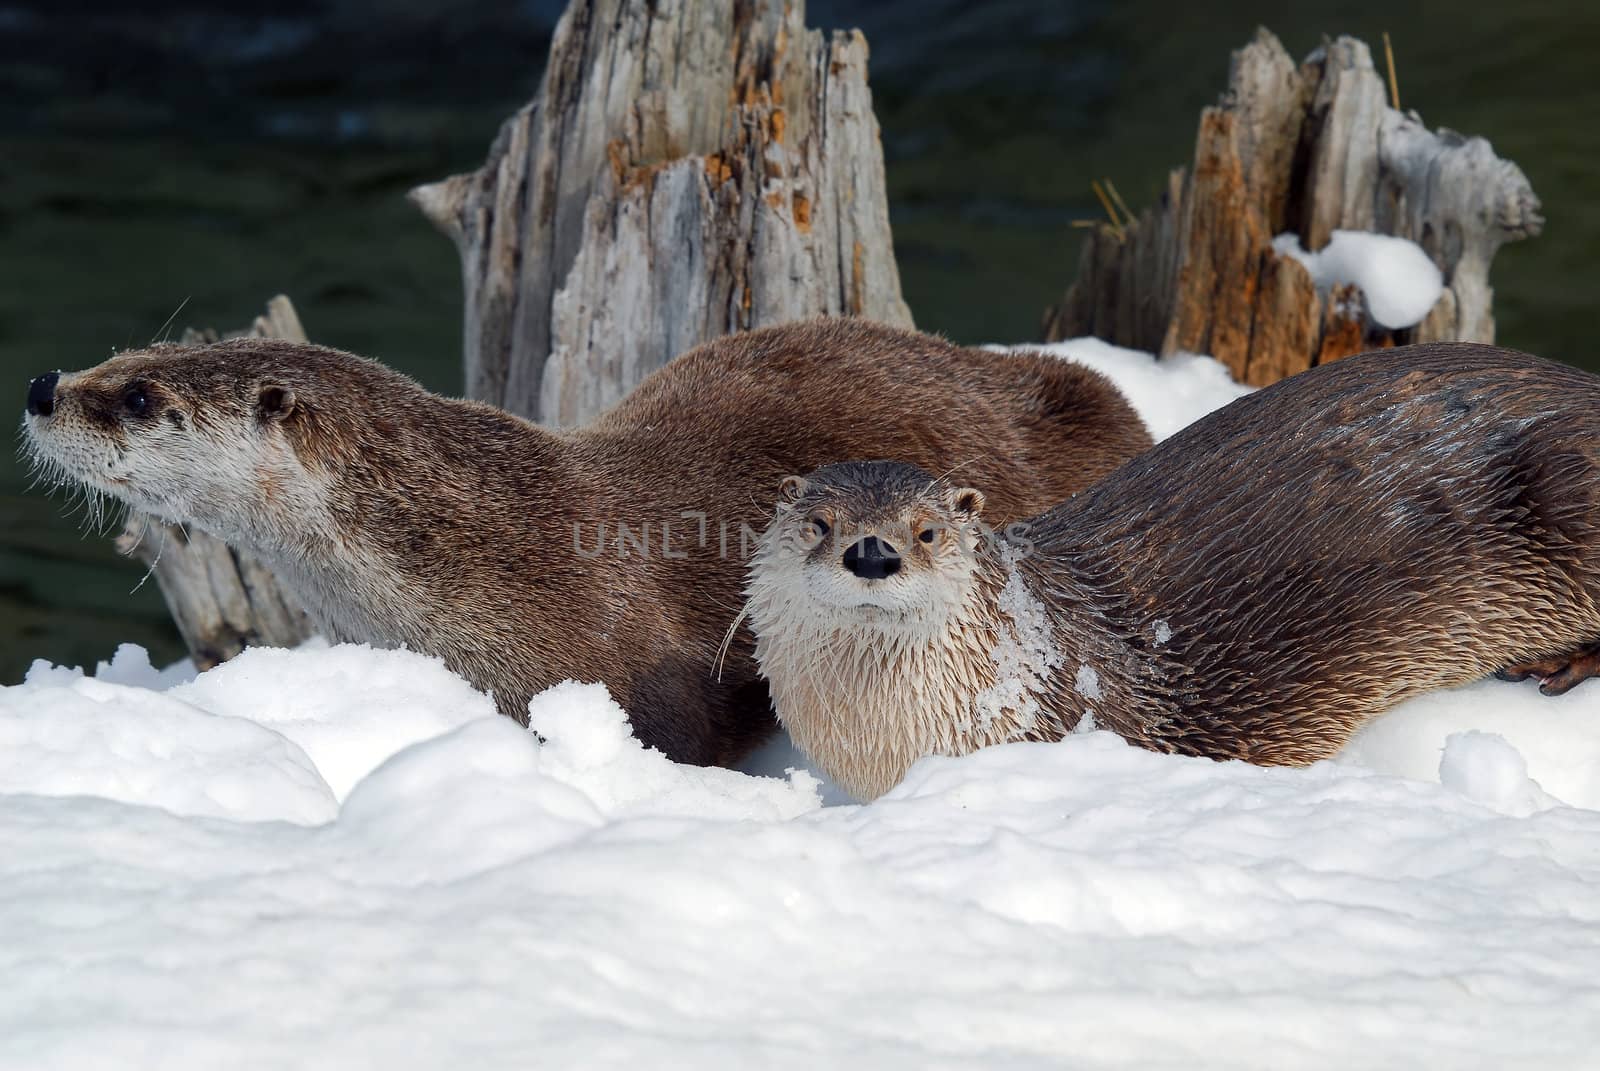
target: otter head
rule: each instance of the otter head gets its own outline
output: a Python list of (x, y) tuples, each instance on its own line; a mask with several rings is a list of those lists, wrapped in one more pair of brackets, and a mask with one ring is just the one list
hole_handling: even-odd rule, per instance
[(122, 353), (86, 371), (42, 375), (29, 384), (23, 430), (28, 454), (47, 482), (80, 486), (171, 521), (193, 523), (229, 541), (260, 546), (316, 525), (318, 519), (297, 448), (315, 428), (315, 397), (343, 362), (363, 360), (318, 347), (269, 340), (239, 339), (203, 346), (160, 345)]
[(755, 655), (768, 682), (776, 714), (795, 742), (839, 785), (863, 800), (887, 792), (923, 754), (956, 754), (1013, 736), (1030, 716), (1034, 678), (1013, 687), (1000, 678), (1015, 661), (1019, 626), (1003, 607), (1002, 591), (1011, 574), (1006, 545), (982, 524), (983, 494), (971, 488), (952, 486), (911, 465), (874, 462), (835, 465), (783, 481), (781, 502), (752, 563), (745, 614), (756, 637)]
[(891, 462), (833, 464), (804, 477), (790, 476), (782, 482), (778, 508), (751, 568), (751, 595), (765, 594), (808, 616), (842, 618), (841, 623), (908, 629), (937, 628), (945, 613), (966, 601), (984, 548), (983, 495), (973, 488), (949, 485), (914, 466)]

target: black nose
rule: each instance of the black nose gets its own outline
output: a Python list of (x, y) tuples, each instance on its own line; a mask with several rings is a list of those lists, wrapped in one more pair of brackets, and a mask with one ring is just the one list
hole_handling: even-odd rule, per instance
[(900, 569), (901, 559), (894, 547), (871, 535), (850, 546), (843, 555), (843, 565), (851, 573), (863, 579), (871, 580), (882, 579), (895, 573)]
[(26, 408), (29, 414), (39, 416), (49, 416), (53, 413), (55, 390), (60, 377), (58, 372), (51, 372), (31, 380), (28, 391)]

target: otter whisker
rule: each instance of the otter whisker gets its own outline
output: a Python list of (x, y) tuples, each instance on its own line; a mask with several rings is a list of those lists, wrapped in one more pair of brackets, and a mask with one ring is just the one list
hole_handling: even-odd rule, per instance
[[(132, 556), (142, 544), (152, 523), (148, 520), (139, 525), (132, 541), (124, 548), (119, 544), (119, 549), (125, 556)], [(131, 517), (131, 509), (128, 512)]]
[(744, 599), (736, 596), (731, 598), (721, 597), (709, 597), (702, 601), (704, 605), (731, 613), (737, 612), (744, 604)]
[[(161, 529), (161, 538), (155, 554), (150, 562), (146, 572), (130, 591), (130, 595), (138, 592), (155, 572), (159, 564), (166, 545), (168, 533), (167, 526), (163, 525)], [(139, 541), (143, 539), (145, 533), (149, 527), (148, 523), (140, 530)], [(134, 548), (139, 544), (136, 540)]]
[(167, 341), (170, 336), (169, 332), (176, 318), (186, 306), (190, 300), (190, 296), (186, 296), (152, 338), (150, 344), (155, 344), (158, 339), (163, 342)]
[(986, 452), (954, 465), (932, 478), (923, 490), (924, 494), (931, 492), (935, 487), (955, 472), (961, 469), (979, 462), (991, 456), (993, 452)]
[(726, 632), (720, 645), (714, 664), (715, 679), (720, 683), (722, 679), (722, 672), (725, 662), (726, 655), (737, 631), (749, 615), (749, 608), (747, 606), (741, 609)]

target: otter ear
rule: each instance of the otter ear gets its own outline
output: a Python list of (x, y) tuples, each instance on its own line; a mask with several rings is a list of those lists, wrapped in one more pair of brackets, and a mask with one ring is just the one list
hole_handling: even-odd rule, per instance
[(280, 384), (266, 383), (259, 388), (257, 407), (257, 415), (259, 420), (264, 423), (282, 421), (292, 413), (296, 404), (296, 397), (292, 388)]
[(968, 487), (950, 488), (946, 493), (946, 505), (954, 512), (965, 515), (970, 519), (978, 517), (985, 506), (985, 497), (981, 491)]
[(807, 482), (803, 477), (796, 475), (785, 476), (780, 483), (779, 488), (781, 499), (787, 502), (794, 502), (804, 494), (807, 488)]

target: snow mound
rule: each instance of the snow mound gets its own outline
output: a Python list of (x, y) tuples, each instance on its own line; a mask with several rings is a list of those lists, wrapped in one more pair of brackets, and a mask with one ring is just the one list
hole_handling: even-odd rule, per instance
[(494, 702), (445, 667), (443, 661), (402, 650), (374, 650), (357, 644), (331, 648), (315, 643), (296, 651), (256, 647), (170, 691), (172, 696), (217, 714), (244, 718), (277, 731), (309, 754), (337, 797), (342, 799), (356, 782), (393, 753), (412, 743), (427, 739), (471, 720), (495, 716)]
[(1451, 735), (1446, 742), (1439, 770), (1441, 784), (1505, 814), (1522, 817), (1560, 805), (1560, 801), (1546, 793), (1529, 777), (1526, 759), (1499, 734), (1468, 731)]
[(1410, 327), (1420, 322), (1434, 306), (1443, 291), (1443, 273), (1421, 247), (1408, 239), (1368, 232), (1335, 230), (1325, 248), (1315, 253), (1304, 250), (1296, 233), (1279, 234), (1272, 243), (1277, 254), (1291, 256), (1307, 267), (1317, 287), (1324, 292), (1337, 285), (1353, 283), (1361, 289), (1374, 322), (1391, 329)]
[[(164, 668), (153, 667), (147, 650), (135, 644), (124, 643), (117, 647), (110, 662), (99, 662), (94, 673), (95, 678), (104, 682), (160, 690), (164, 690), (193, 680), (197, 674), (196, 666), (186, 659)], [(51, 667), (35, 662), (40, 669), (46, 671)]]
[(659, 752), (647, 749), (633, 737), (626, 715), (603, 685), (568, 682), (545, 691), (530, 702), (530, 728), (547, 741), (541, 756), (541, 768), (580, 789), (600, 812), (613, 817), (640, 815), (680, 815), (734, 819), (783, 820), (819, 807), (821, 780), (800, 768), (782, 778), (754, 777), (731, 770), (676, 765)]
[(308, 824), (326, 822), (337, 812), (337, 801), (312, 762), (299, 747), (267, 728), (245, 719), (216, 716), (166, 694), (75, 675), (37, 680), (31, 675), (28, 683), (0, 690), (0, 800), (24, 794), (57, 797), (87, 796), (164, 809), (180, 815), (228, 818), (243, 821), (280, 820)]

